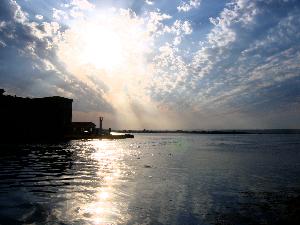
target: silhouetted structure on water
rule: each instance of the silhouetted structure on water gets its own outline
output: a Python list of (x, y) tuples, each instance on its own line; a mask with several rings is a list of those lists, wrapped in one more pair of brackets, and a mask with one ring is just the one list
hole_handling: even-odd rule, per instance
[(72, 133), (75, 134), (95, 134), (96, 130), (95, 131), (96, 125), (94, 123), (90, 122), (72, 122)]
[(99, 117), (99, 134), (102, 134), (103, 133), (103, 129), (102, 125), (104, 117)]
[(103, 130), (102, 125), (103, 117), (100, 118), (100, 128), (96, 130), (96, 125), (91, 122), (72, 122), (72, 104), (73, 100), (66, 98), (57, 96), (40, 98), (26, 98), (8, 95), (4, 95), (4, 89), (0, 89), (0, 143), (22, 142), (49, 141), (54, 141), (80, 139), (90, 139), (94, 138), (101, 139), (114, 139), (133, 138), (134, 136), (129, 134), (113, 135), (110, 134), (111, 128), (107, 131)]
[(1, 142), (9, 140), (23, 141), (38, 140), (56, 140), (64, 138), (64, 135), (70, 132), (72, 119), (72, 99), (57, 96), (40, 98), (25, 98), (8, 95), (4, 95), (4, 90), (0, 88), (0, 138)]

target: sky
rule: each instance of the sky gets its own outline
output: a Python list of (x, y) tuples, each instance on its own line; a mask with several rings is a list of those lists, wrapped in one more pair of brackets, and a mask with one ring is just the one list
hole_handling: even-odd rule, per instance
[(1, 0), (0, 7), (0, 87), (5, 89), (7, 94), (22, 96), (41, 97), (58, 95), (73, 99), (73, 121), (91, 121), (98, 124), (98, 116), (104, 116), (104, 127), (116, 129), (256, 129), (279, 128), (300, 128), (300, 2), (296, 0), (122, 0), (46, 0)]

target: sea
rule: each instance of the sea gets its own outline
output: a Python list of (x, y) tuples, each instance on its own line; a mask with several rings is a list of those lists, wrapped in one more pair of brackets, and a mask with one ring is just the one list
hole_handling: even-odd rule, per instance
[(76, 140), (62, 143), (42, 144), (13, 144), (1, 145), (0, 158), (0, 224), (6, 225), (15, 224), (59, 224), (63, 225), (76, 224), (125, 224), (139, 225), (143, 224), (198, 225), (219, 225), (300, 224), (300, 134), (135, 134), (135, 139), (111, 140)]

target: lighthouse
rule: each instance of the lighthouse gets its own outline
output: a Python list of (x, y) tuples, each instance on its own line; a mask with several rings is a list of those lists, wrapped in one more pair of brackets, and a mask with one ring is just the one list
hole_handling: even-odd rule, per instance
[(103, 132), (102, 124), (104, 117), (99, 117), (99, 134), (102, 134)]

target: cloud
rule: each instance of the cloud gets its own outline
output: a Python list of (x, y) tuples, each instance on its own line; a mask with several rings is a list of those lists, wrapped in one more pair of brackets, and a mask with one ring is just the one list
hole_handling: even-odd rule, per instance
[(39, 20), (42, 20), (43, 18), (43, 16), (38, 14), (34, 16), (36, 17), (35, 18)]
[(71, 5), (77, 7), (77, 8), (82, 10), (93, 9), (95, 8), (95, 5), (94, 5), (87, 0), (72, 0), (70, 4)]
[[(265, 126), (272, 127), (272, 120), (278, 127), (280, 118), (287, 117), (281, 124), (293, 127), (300, 123), (291, 123), (296, 117), (295, 111), (299, 111), (300, 59), (299, 5), (294, 1), (263, 1), (233, 0), (228, 3), (210, 3), (214, 11), (207, 12), (208, 6), (200, 1), (183, 1), (177, 8), (160, 2), (155, 2), (155, 9), (144, 4), (151, 5), (154, 1), (138, 2), (134, 1), (103, 3), (95, 5), (88, 1), (66, 1), (62, 4), (49, 4), (48, 8), (40, 10), (37, 3), (34, 15), (29, 9), (26, 13), (15, 0), (7, 0), (0, 4), (0, 81), (10, 93), (33, 96), (62, 95), (73, 99), (76, 119), (95, 116), (100, 112), (104, 114), (114, 126), (126, 128), (162, 128), (166, 126), (172, 128), (222, 128), (231, 127), (240, 128)], [(181, 121), (176, 124), (172, 121)]]
[(163, 23), (164, 20), (167, 20), (173, 18), (169, 15), (164, 13), (162, 13), (159, 11), (155, 11), (153, 12), (149, 12), (146, 18), (147, 24), (147, 29), (150, 34), (157, 37), (163, 34), (163, 30), (165, 26)]
[[(104, 111), (113, 111), (112, 107), (104, 100), (101, 94), (93, 91), (85, 84), (78, 80), (71, 74), (65, 70), (64, 66), (58, 59), (56, 54), (55, 43), (57, 39), (63, 31), (57, 22), (44, 22), (38, 23), (30, 21), (27, 13), (23, 12), (20, 6), (14, 1), (7, 1), (6, 7), (1, 9), (3, 11), (2, 15), (6, 15), (5, 21), (10, 21), (1, 23), (2, 32), (0, 37), (3, 41), (3, 50), (0, 55), (1, 61), (8, 66), (0, 68), (0, 79), (3, 86), (11, 92), (14, 90), (14, 94), (34, 96), (61, 95), (75, 99), (75, 109), (79, 108), (89, 110), (95, 110), (100, 108)], [(13, 66), (13, 64), (18, 64), (18, 67)], [(85, 99), (89, 99), (88, 103)]]
[(8, 2), (11, 12), (13, 13), (13, 17), (16, 22), (23, 23), (28, 20), (27, 17), (27, 13), (26, 13), (22, 11), (20, 6), (18, 5), (16, 1), (10, 1)]
[(65, 11), (54, 8), (51, 10), (53, 10), (53, 14), (52, 15), (53, 19), (58, 20), (56, 21), (65, 20), (69, 19), (69, 17), (67, 13)]
[(149, 0), (145, 0), (145, 3), (149, 5), (154, 5), (154, 1)]
[[(181, 64), (185, 71), (181, 76), (176, 73), (182, 66), (173, 71), (169, 69), (180, 64), (175, 59), (174, 54), (182, 55), (182, 50), (167, 46), (163, 48), (162, 55), (156, 65), (159, 65), (157, 71), (158, 75), (152, 89), (152, 96), (168, 109), (184, 110), (194, 110), (202, 115), (206, 113), (217, 116), (217, 112), (222, 112), (221, 115), (226, 115), (239, 113), (239, 117), (243, 118), (244, 113), (255, 109), (258, 102), (269, 104), (269, 107), (276, 107), (271, 101), (272, 92), (276, 90), (270, 88), (279, 83), (284, 86), (287, 81), (299, 77), (298, 56), (298, 51), (295, 47), (297, 36), (297, 18), (291, 15), (297, 15), (297, 11), (291, 11), (286, 17), (282, 16), (277, 25), (271, 27), (265, 39), (255, 41), (256, 33), (261, 31), (261, 24), (256, 22), (261, 17), (265, 17), (264, 13), (268, 12), (269, 5), (260, 5), (261, 2), (234, 1), (222, 11), (218, 17), (209, 19), (214, 26), (207, 35), (207, 39), (200, 44), (200, 49), (196, 51), (191, 65), (181, 57)], [(272, 58), (264, 57), (263, 51), (266, 55), (271, 49), (276, 55)], [(258, 94), (267, 90), (271, 93), (263, 97)], [(176, 78), (180, 78), (184, 82), (176, 82)], [(285, 99), (286, 104), (290, 104), (290, 100)], [(283, 51), (276, 47), (282, 45)], [(285, 49), (289, 46), (294, 46), (293, 51), (291, 48)], [(261, 110), (271, 109), (260, 107)], [(254, 83), (253, 77), (258, 78)], [(260, 51), (259, 55), (254, 51)], [(246, 117), (252, 117), (248, 113)]]
[(201, 0), (190, 0), (187, 2), (182, 2), (177, 8), (177, 9), (179, 12), (184, 11), (182, 12), (187, 12), (194, 8), (198, 8), (200, 6), (201, 2)]

